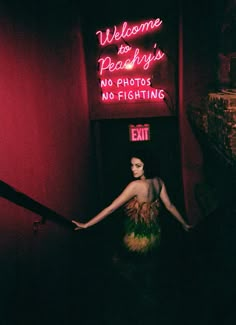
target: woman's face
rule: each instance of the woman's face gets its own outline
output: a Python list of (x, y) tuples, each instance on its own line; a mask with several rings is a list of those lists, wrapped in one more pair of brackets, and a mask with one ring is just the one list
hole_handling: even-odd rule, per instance
[(145, 178), (144, 173), (144, 164), (139, 158), (133, 157), (131, 160), (131, 170), (133, 174), (133, 177), (136, 178), (141, 178), (141, 179)]

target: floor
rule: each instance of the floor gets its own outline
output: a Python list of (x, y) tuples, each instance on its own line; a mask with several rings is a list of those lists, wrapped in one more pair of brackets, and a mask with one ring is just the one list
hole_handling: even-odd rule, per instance
[[(44, 277), (37, 281), (30, 281), (35, 285), (34, 290), (28, 290), (34, 296), (27, 296), (27, 290), (23, 293), (18, 293), (20, 298), (10, 297), (17, 307), (13, 308), (13, 304), (8, 304), (8, 308), (5, 312), (6, 318), (0, 318), (1, 325), (108, 325), (144, 325), (149, 324), (170, 325), (174, 324), (191, 325), (211, 325), (215, 324), (228, 325), (236, 323), (236, 312), (234, 307), (236, 298), (236, 213), (230, 209), (226, 210), (222, 208), (211, 214), (190, 232), (184, 232), (175, 219), (167, 215), (163, 218), (162, 225), (163, 232), (162, 243), (159, 251), (150, 264), (145, 264), (137, 269), (131, 264), (126, 264), (121, 260), (114, 257), (114, 250), (117, 239), (110, 230), (109, 234), (102, 224), (88, 231), (75, 236), (75, 241), (80, 240), (80, 251), (76, 242), (71, 246), (71, 258), (66, 258), (65, 252), (60, 256), (61, 265), (55, 264), (55, 269), (49, 271), (47, 264), (43, 265)], [(67, 246), (61, 247), (60, 252), (70, 251)], [(52, 260), (49, 268), (53, 268), (54, 264)]]
[[(131, 265), (122, 265), (122, 260), (112, 264), (100, 263), (100, 268), (94, 266), (95, 260), (91, 265), (90, 272), (86, 273), (84, 285), (81, 290), (88, 293), (83, 296), (88, 300), (84, 305), (82, 325), (114, 325), (118, 324), (129, 325), (153, 324), (168, 325), (175, 324), (208, 325), (217, 323), (226, 325), (236, 323), (236, 312), (234, 308), (234, 301), (236, 301), (236, 239), (235, 235), (236, 227), (236, 215), (232, 210), (219, 209), (203, 220), (193, 231), (186, 233), (173, 219), (167, 217), (163, 229), (163, 238), (162, 245), (154, 262), (155, 268), (144, 267), (139, 275)], [(147, 277), (150, 270), (154, 271), (153, 277)], [(98, 256), (100, 262), (102, 257)], [(90, 291), (86, 290), (89, 286)]]

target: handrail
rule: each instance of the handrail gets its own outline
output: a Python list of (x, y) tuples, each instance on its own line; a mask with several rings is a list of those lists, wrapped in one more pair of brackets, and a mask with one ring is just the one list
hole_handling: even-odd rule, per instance
[[(41, 224), (44, 224), (46, 220), (47, 219), (62, 225), (68, 228), (73, 229), (75, 228), (75, 226), (72, 222), (72, 221), (66, 218), (38, 202), (27, 195), (21, 192), (20, 192), (8, 184), (0, 180), (0, 197), (7, 199), (7, 200), (25, 208), (41, 216), (42, 217)], [(38, 223), (40, 222), (35, 222)]]

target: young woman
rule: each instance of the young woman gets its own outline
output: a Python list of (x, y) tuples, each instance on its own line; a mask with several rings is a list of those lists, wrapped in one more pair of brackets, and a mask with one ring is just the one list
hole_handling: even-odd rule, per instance
[(153, 163), (153, 159), (143, 152), (133, 153), (131, 157), (131, 170), (134, 178), (114, 201), (86, 223), (82, 223), (75, 220), (71, 221), (76, 225), (75, 230), (84, 229), (93, 226), (111, 214), (119, 208), (124, 205), (126, 214), (125, 233), (123, 240), (125, 246), (129, 251), (144, 254), (159, 246), (161, 236), (161, 232), (159, 220), (160, 210), (162, 205), (180, 222), (184, 230), (188, 231), (191, 227), (184, 219), (173, 203), (171, 201), (168, 195), (164, 181), (160, 177), (156, 176), (151, 167)]

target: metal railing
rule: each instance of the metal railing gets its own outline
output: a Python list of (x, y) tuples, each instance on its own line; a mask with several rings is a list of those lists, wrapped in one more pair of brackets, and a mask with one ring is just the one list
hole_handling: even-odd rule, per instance
[(34, 221), (33, 225), (33, 229), (36, 230), (39, 224), (45, 224), (46, 220), (49, 220), (56, 223), (61, 225), (70, 229), (74, 229), (75, 225), (70, 220), (66, 218), (54, 211), (38, 202), (27, 195), (19, 191), (8, 184), (0, 180), (0, 196), (11, 202), (15, 204), (31, 211), (35, 213), (40, 216), (41, 216), (41, 220)]

